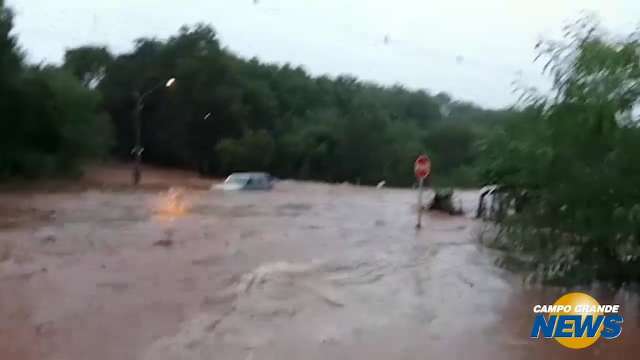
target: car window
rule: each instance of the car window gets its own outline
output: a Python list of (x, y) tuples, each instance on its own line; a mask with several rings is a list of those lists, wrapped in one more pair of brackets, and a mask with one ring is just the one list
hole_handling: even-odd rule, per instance
[(230, 175), (225, 181), (225, 183), (232, 184), (237, 184), (242, 185), (247, 183), (249, 179), (248, 177), (239, 175)]

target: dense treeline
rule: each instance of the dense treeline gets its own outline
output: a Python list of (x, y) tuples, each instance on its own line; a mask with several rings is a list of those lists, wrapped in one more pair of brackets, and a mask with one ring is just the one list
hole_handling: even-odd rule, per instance
[(280, 177), (355, 182), (371, 184), (383, 180), (395, 185), (409, 185), (413, 182), (412, 163), (418, 153), (426, 151), (433, 157), (436, 181), (470, 184), (477, 180), (472, 167), (477, 155), (475, 144), (480, 136), (502, 118), (510, 116), (510, 111), (486, 111), (467, 103), (455, 102), (446, 94), (431, 95), (424, 91), (411, 91), (400, 86), (386, 87), (360, 81), (350, 76), (328, 77), (313, 77), (300, 67), (262, 63), (256, 59), (245, 60), (223, 48), (211, 26), (199, 25), (191, 28), (183, 27), (177, 35), (165, 40), (139, 39), (132, 52), (113, 56), (101, 47), (82, 47), (68, 51), (64, 65), (88, 86), (95, 85), (102, 94), (116, 131), (115, 153), (122, 158), (129, 158), (133, 142), (132, 112), (134, 107), (133, 92), (144, 93), (171, 78), (176, 78), (175, 85), (167, 90), (161, 86), (146, 98), (141, 115), (143, 123), (142, 139), (145, 161), (158, 164), (193, 168), (204, 174), (223, 175), (233, 171), (266, 170)]
[(4, 6), (4, 0), (0, 1), (0, 179), (14, 176), (35, 177), (56, 174), (67, 174), (77, 172), (80, 161), (91, 156), (99, 156), (110, 147), (110, 124), (107, 114), (99, 114), (100, 98), (99, 94), (86, 88), (71, 74), (53, 67), (32, 67), (25, 65), (22, 54), (18, 48), (16, 40), (12, 35), (12, 12)]
[(531, 105), (519, 121), (506, 121), (504, 127), (493, 133), (484, 141), (482, 159), (485, 180), (506, 185), (514, 197), (524, 198), (526, 205), (521, 213), (506, 218), (502, 221), (504, 234), (497, 239), (497, 243), (532, 267), (542, 279), (587, 282), (595, 279), (622, 283), (640, 281), (640, 157), (640, 130), (638, 126), (637, 105), (640, 99), (640, 40), (636, 33), (616, 39), (602, 31), (593, 19), (585, 18), (568, 28), (565, 40), (544, 42), (539, 45), (540, 55), (553, 79), (555, 92), (550, 99), (530, 95)]
[[(413, 182), (412, 163), (417, 154), (427, 151), (434, 160), (434, 181), (467, 185), (478, 181), (474, 167), (477, 156), (476, 141), (498, 123), (512, 115), (510, 111), (483, 110), (471, 104), (452, 100), (446, 93), (432, 95), (423, 90), (411, 91), (400, 86), (384, 87), (348, 76), (313, 77), (300, 67), (262, 63), (256, 59), (243, 59), (222, 47), (213, 29), (205, 25), (182, 28), (178, 34), (166, 40), (147, 38), (137, 40), (131, 53), (113, 55), (104, 47), (86, 46), (68, 50), (62, 66), (27, 67), (11, 33), (11, 11), (2, 5), (0, 42), (2, 101), (0, 177), (72, 173), (83, 158), (103, 154), (106, 148), (121, 159), (130, 159), (134, 141), (134, 112), (137, 94), (146, 94), (141, 112), (144, 161), (164, 165), (191, 168), (208, 175), (224, 175), (232, 171), (265, 170), (282, 177), (372, 184), (384, 179), (392, 185), (409, 185)], [(175, 86), (167, 89), (161, 86), (168, 78), (176, 78)]]

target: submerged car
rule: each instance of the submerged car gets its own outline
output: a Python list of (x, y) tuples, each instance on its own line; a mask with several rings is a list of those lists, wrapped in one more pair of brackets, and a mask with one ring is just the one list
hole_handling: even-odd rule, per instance
[(215, 189), (231, 191), (240, 190), (271, 190), (273, 187), (274, 178), (270, 175), (266, 173), (254, 172), (248, 172), (244, 173), (234, 173), (227, 177), (224, 182), (213, 187)]
[(491, 185), (483, 187), (480, 191), (478, 207), (476, 213), (476, 218), (480, 218), (490, 220), (497, 220), (521, 212), (523, 208), (530, 204), (531, 197), (529, 191), (516, 189), (498, 185)]

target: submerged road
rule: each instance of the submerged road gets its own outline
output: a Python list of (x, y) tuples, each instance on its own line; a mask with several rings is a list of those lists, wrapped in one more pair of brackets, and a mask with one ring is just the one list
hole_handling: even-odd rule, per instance
[[(162, 191), (94, 191), (0, 195), (0, 359), (22, 360), (27, 359), (143, 359), (147, 360), (200, 359), (517, 359), (633, 359), (640, 353), (638, 297), (624, 292), (591, 291), (602, 302), (622, 303), (625, 317), (622, 337), (613, 341), (601, 340), (592, 347), (579, 351), (565, 349), (553, 340), (535, 341), (528, 338), (533, 316), (531, 310), (534, 303), (551, 303), (568, 289), (551, 288), (525, 289), (516, 276), (494, 266), (495, 254), (476, 243), (482, 224), (468, 217), (452, 217), (436, 213), (425, 214), (422, 231), (415, 231), (414, 191), (305, 183), (283, 182), (272, 192), (229, 193), (189, 190), (178, 196)], [(475, 207), (477, 192), (460, 192), (460, 201), (469, 212)]]

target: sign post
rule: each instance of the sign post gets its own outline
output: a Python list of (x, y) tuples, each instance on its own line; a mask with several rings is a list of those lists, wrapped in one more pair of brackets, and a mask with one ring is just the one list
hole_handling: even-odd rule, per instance
[(422, 202), (424, 187), (424, 180), (430, 175), (431, 169), (431, 161), (427, 155), (421, 154), (416, 160), (414, 166), (414, 171), (415, 175), (418, 180), (419, 184), (418, 192), (417, 215), (417, 221), (416, 228), (421, 229), (422, 208)]
[(421, 228), (422, 208), (423, 188), (424, 179), (419, 179), (418, 199), (417, 208), (417, 219), (416, 228), (419, 229)]

